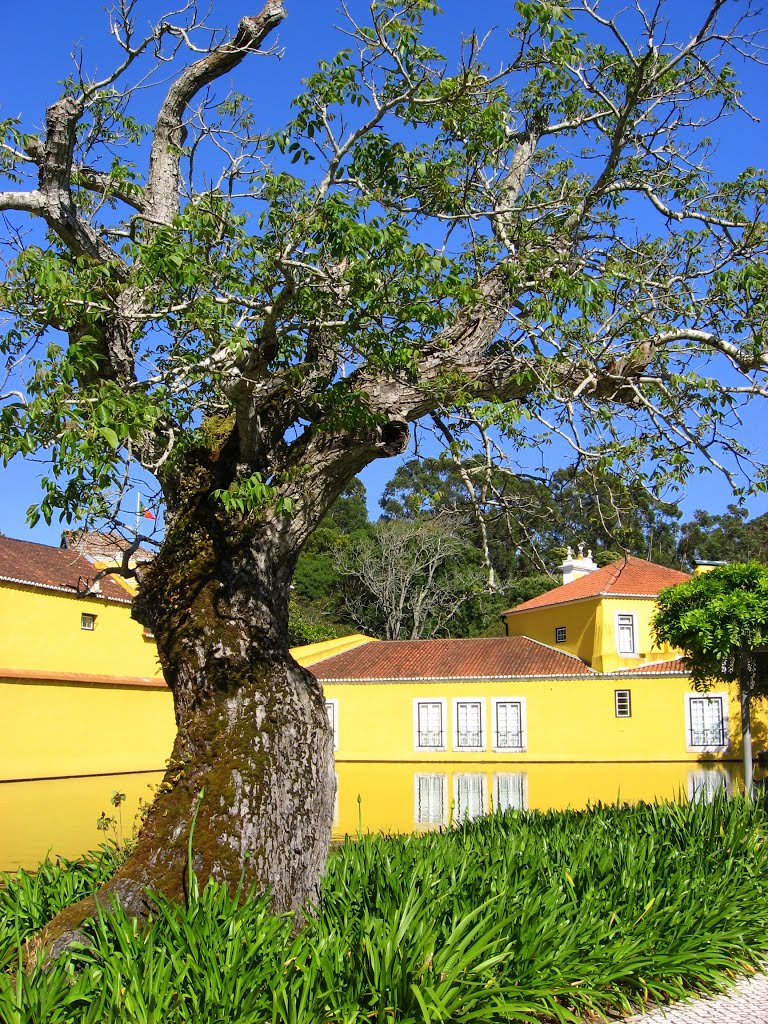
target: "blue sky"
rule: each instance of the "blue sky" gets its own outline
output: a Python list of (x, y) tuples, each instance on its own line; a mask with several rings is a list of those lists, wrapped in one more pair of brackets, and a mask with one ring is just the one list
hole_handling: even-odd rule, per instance
[[(71, 72), (73, 46), (82, 45), (87, 68), (111, 65), (106, 16), (102, 4), (93, 0), (44, 0), (36, 4), (0, 3), (0, 37), (4, 41), (0, 75), (0, 118), (23, 114), (27, 129), (42, 123), (46, 105), (58, 97), (56, 82)], [(286, 0), (289, 16), (279, 30), (279, 42), (285, 53), (281, 60), (251, 58), (241, 66), (231, 84), (252, 96), (265, 128), (275, 127), (284, 121), (289, 99), (299, 91), (301, 78), (312, 70), (318, 59), (330, 56), (345, 43), (333, 28), (343, 22), (335, 3), (324, 0)], [(715, 126), (719, 143), (718, 172), (723, 175), (735, 174), (746, 165), (766, 166), (768, 151), (765, 123), (768, 118), (768, 69), (749, 64), (738, 70), (745, 87), (747, 105), (762, 121), (758, 125), (741, 116)], [(25, 508), (36, 498), (40, 465), (16, 460), (0, 473), (0, 530), (8, 535), (57, 544), (62, 527), (55, 522), (49, 528), (42, 523), (31, 533), (25, 523)], [(484, 0), (472, 5), (447, 0), (437, 36), (438, 45), (449, 47), (474, 28), (481, 34), (505, 22), (512, 1)], [(708, 476), (694, 478), (682, 505), (686, 517), (699, 507), (715, 512), (723, 511), (731, 498), (724, 481)], [(768, 442), (765, 418), (756, 408), (746, 410), (741, 440), (768, 463)], [(248, 7), (231, 0), (213, 0), (213, 24), (234, 26), (241, 16), (259, 10), (260, 0)], [(391, 460), (373, 465), (362, 475), (369, 492), (372, 515), (382, 487), (395, 471), (396, 463)], [(700, 10), (703, 4), (677, 0), (671, 5), (685, 27), (692, 11)], [(162, 13), (166, 6), (151, 0), (138, 5), (146, 21)], [(750, 512), (759, 514), (768, 508), (765, 498), (749, 501)], [(746, 7), (746, 0), (732, 0), (734, 10)], [(768, 13), (759, 18), (768, 30)], [(351, 9), (360, 10), (362, 5), (352, 0)]]

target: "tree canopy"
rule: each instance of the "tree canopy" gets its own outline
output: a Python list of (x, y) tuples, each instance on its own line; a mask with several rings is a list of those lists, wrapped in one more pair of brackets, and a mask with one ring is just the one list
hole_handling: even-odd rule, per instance
[[(304, 470), (320, 451), (355, 470), (371, 458), (403, 448), (406, 426), (430, 410), (471, 410), (515, 446), (530, 419), (567, 438), (580, 459), (661, 482), (685, 473), (695, 455), (729, 469), (728, 456), (748, 455), (728, 426), (741, 395), (763, 392), (765, 296), (764, 176), (749, 167), (733, 181), (718, 181), (711, 170), (713, 145), (698, 126), (743, 105), (728, 57), (753, 46), (747, 6), (718, 2), (701, 11), (689, 41), (677, 46), (664, 6), (615, 17), (588, 4), (519, 3), (501, 62), (487, 65), (483, 41), (470, 34), (450, 60), (422, 37), (438, 10), (432, 0), (410, 0), (402, 6), (377, 1), (369, 24), (350, 22), (346, 48), (311, 72), (285, 129), (265, 135), (247, 98), (236, 94), (196, 106), (200, 93), (260, 48), (286, 13), (278, 3), (245, 20), (229, 41), (208, 33), (190, 12), (185, 26), (164, 19), (144, 38), (138, 37), (133, 1), (115, 12), (116, 68), (97, 80), (79, 64), (39, 133), (13, 117), (3, 122), (1, 210), (44, 221), (47, 238), (8, 235), (11, 257), (0, 300), (10, 316), (2, 344), (12, 370), (2, 409), (2, 456), (42, 453), (51, 461), (39, 509), (45, 517), (119, 516), (134, 461), (158, 478), (166, 500), (191, 435), (205, 415), (235, 415), (240, 447), (237, 476), (220, 489), (220, 500), (239, 506), (297, 502), (291, 533), (307, 536), (302, 507), (318, 481)], [(164, 74), (178, 68), (153, 126), (139, 121), (130, 110), (159, 57)], [(356, 455), (326, 452), (330, 434), (320, 423), (355, 438)], [(211, 52), (183, 67), (193, 39)]]
[(768, 687), (768, 566), (754, 561), (724, 565), (696, 575), (688, 582), (663, 590), (658, 597), (658, 608), (653, 621), (653, 627), (657, 640), (683, 650), (695, 686), (705, 689), (717, 681), (739, 681), (746, 678), (752, 692), (765, 691)]
[(725, 513), (717, 514), (704, 510), (697, 510), (692, 520), (682, 525), (678, 547), (678, 552), (681, 562), (692, 569), (698, 560), (708, 561), (741, 562), (753, 560), (768, 563), (768, 513), (749, 519), (745, 508), (730, 504)]

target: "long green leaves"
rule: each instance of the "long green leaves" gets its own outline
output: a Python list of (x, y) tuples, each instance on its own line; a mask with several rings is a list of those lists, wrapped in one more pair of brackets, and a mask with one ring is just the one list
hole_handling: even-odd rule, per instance
[[(768, 816), (763, 808), (719, 799), (712, 804), (597, 807), (585, 812), (515, 813), (483, 819), (448, 832), (420, 837), (367, 837), (345, 845), (329, 859), (322, 908), (296, 936), (290, 916), (272, 917), (264, 897), (241, 901), (213, 882), (192, 891), (186, 908), (158, 898), (156, 916), (142, 931), (120, 911), (90, 924), (92, 946), (71, 952), (46, 975), (39, 971), (24, 977), (16, 970), (19, 941), (59, 907), (66, 889), (75, 899), (102, 880), (93, 860), (60, 869), (44, 865), (40, 875), (7, 877), (0, 898), (3, 967), (0, 977), (0, 1019), (11, 1024), (187, 1024), (318, 1024), (541, 1021), (578, 1022), (588, 1013), (624, 1012), (649, 1000), (667, 1001), (692, 990), (720, 988), (731, 974), (750, 969), (768, 952)], [(80, 880), (65, 888), (63, 877)]]

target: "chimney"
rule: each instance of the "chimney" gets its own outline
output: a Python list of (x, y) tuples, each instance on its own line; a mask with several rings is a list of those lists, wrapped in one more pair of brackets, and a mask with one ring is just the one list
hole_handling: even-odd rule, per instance
[(568, 545), (566, 559), (559, 568), (562, 573), (563, 580), (563, 584), (567, 584), (583, 577), (595, 571), (599, 568), (592, 558), (592, 551), (590, 550), (584, 556), (584, 544), (579, 542), (578, 549), (578, 555), (574, 556), (572, 548)]

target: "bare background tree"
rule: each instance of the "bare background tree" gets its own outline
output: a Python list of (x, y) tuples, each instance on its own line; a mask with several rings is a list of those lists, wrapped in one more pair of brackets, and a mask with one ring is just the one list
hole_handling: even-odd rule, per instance
[[(271, 887), (278, 910), (316, 899), (330, 833), (334, 790), (332, 744), (320, 687), (288, 656), (288, 590), (298, 553), (348, 481), (369, 462), (405, 451), (412, 424), (433, 413), (457, 429), (472, 416), (510, 448), (525, 443), (528, 423), (567, 443), (582, 464), (629, 479), (646, 475), (654, 488), (684, 476), (697, 456), (741, 486), (764, 479), (737, 438), (739, 401), (766, 397), (764, 176), (753, 171), (719, 182), (711, 169), (716, 119), (743, 107), (728, 59), (757, 54), (750, 4), (715, 0), (696, 10), (694, 26), (670, 24), (664, 3), (615, 11), (612, 4), (521, 2), (492, 66), (484, 57), (494, 42), (469, 34), (448, 60), (427, 41), (437, 8), (428, 0), (350, 8), (342, 52), (310, 73), (286, 128), (266, 136), (244, 96), (215, 97), (212, 89), (267, 44), (286, 11), (275, 1), (225, 35), (208, 30), (191, 6), (138, 33), (138, 3), (123, 0), (112, 13), (115, 70), (94, 80), (83, 57), (39, 131), (15, 118), (2, 123), (0, 212), (6, 215), (8, 258), (0, 299), (6, 314), (0, 445), (4, 459), (40, 454), (50, 462), (37, 515), (126, 524), (133, 467), (155, 479), (165, 527), (155, 560), (140, 566), (135, 616), (152, 629), (175, 704), (178, 734), (168, 772), (133, 855), (108, 890), (140, 915), (147, 885), (183, 899), (187, 884), (187, 843), (195, 814), (194, 867), (201, 875)], [(68, 935), (93, 908), (86, 902), (51, 923), (42, 942)], [(137, 104), (155, 87), (157, 116), (142, 125)], [(30, 217), (44, 230), (26, 235)]]
[(350, 579), (344, 595), (348, 614), (361, 629), (387, 640), (413, 640), (443, 635), (462, 607), (482, 590), (486, 578), (480, 564), (473, 564), (467, 557), (471, 547), (453, 534), (443, 522), (406, 521), (380, 522), (374, 525), (370, 535), (354, 540), (343, 550), (339, 562), (339, 571)]

